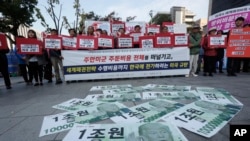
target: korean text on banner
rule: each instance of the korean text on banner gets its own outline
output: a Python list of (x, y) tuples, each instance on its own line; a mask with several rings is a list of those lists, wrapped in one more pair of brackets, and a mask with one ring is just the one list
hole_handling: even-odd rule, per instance
[(36, 39), (26, 38), (16, 38), (17, 48), (18, 52), (21, 54), (42, 54), (42, 44), (44, 44), (40, 41)]
[(44, 45), (45, 49), (61, 49), (62, 47), (62, 38), (58, 36), (51, 36), (44, 38)]
[(235, 57), (246, 58), (250, 58), (250, 28), (243, 28), (239, 29), (232, 29), (230, 32), (228, 45), (227, 50), (227, 57)]

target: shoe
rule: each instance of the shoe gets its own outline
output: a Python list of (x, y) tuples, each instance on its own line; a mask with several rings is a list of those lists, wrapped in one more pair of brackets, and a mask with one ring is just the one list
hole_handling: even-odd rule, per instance
[(225, 73), (223, 71), (219, 71), (219, 73)]
[(40, 85), (43, 86), (43, 83), (41, 81)]
[(189, 77), (189, 75), (185, 75), (185, 77)]
[(228, 73), (227, 76), (232, 76), (232, 75)]
[(213, 77), (213, 74), (211, 73), (210, 72), (209, 76)]
[(35, 83), (34, 86), (39, 86), (39, 83)]
[(48, 80), (48, 83), (52, 83), (52, 80)]
[(199, 76), (194, 73), (192, 73), (193, 78), (194, 77), (196, 77)]
[(231, 76), (238, 76), (234, 73), (232, 73)]
[(207, 76), (207, 73), (204, 73), (203, 76)]
[(61, 84), (63, 82), (60, 80), (55, 82), (57, 83), (55, 84)]
[(6, 89), (11, 89), (13, 87), (9, 86), (6, 86)]

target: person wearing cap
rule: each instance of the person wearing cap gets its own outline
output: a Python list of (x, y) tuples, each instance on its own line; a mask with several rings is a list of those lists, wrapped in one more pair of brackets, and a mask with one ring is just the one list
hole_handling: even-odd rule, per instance
[[(239, 65), (239, 61), (240, 61), (238, 58), (228, 57), (227, 62), (227, 74), (228, 72), (227, 76), (238, 76), (235, 74), (237, 71), (237, 69)], [(238, 29), (243, 28), (244, 22), (245, 19), (242, 17), (238, 17), (235, 21), (235, 25), (236, 27), (234, 28)], [(230, 31), (229, 32), (230, 34)]]
[(194, 25), (192, 28), (192, 30), (190, 34), (189, 35), (189, 40), (190, 56), (190, 73), (185, 77), (189, 77), (189, 75), (191, 75), (195, 77), (199, 75), (197, 75), (195, 73), (197, 69), (197, 64), (199, 56), (201, 46), (200, 46), (202, 38), (202, 36), (200, 32), (200, 26), (198, 25)]
[(216, 58), (217, 52), (216, 48), (214, 47), (212, 47), (208, 46), (208, 37), (209, 36), (214, 35), (216, 35), (216, 31), (217, 31), (215, 27), (213, 27), (209, 29), (208, 34), (209, 35), (204, 38), (204, 41), (202, 46), (204, 49), (204, 74), (202, 75), (207, 76), (207, 72), (209, 75), (209, 76), (213, 76), (212, 71), (213, 73)]

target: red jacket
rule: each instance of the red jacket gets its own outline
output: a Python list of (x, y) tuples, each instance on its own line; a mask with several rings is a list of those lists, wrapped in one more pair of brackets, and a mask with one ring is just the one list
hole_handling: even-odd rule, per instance
[(202, 46), (204, 50), (204, 55), (207, 56), (216, 56), (217, 55), (217, 51), (216, 48), (214, 48), (208, 47), (208, 37), (206, 37), (208, 36), (204, 37), (204, 41), (202, 45)]

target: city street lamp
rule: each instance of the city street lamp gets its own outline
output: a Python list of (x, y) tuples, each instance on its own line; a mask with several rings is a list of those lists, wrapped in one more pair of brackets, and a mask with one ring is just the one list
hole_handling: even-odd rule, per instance
[(149, 13), (150, 18), (151, 16), (151, 20), (150, 24), (152, 24), (153, 20), (153, 10), (150, 10)]

